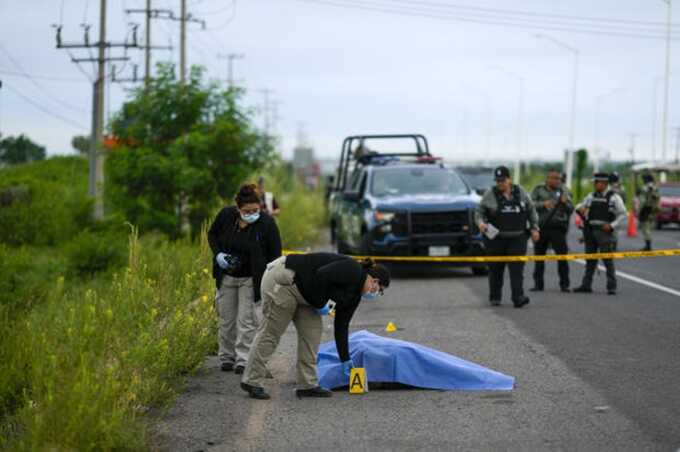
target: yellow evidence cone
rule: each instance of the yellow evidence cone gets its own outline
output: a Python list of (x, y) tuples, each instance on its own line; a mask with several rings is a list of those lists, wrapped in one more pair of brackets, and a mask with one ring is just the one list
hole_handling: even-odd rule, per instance
[(385, 329), (386, 332), (393, 332), (397, 331), (397, 327), (396, 326), (393, 322), (389, 321)]

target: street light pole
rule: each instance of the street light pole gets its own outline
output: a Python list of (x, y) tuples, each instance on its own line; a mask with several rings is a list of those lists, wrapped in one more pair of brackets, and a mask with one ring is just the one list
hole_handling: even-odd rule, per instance
[(671, 37), (672, 0), (664, 0), (667, 4), (667, 19), (666, 42), (665, 78), (664, 83), (664, 101), (662, 127), (662, 161), (665, 162), (667, 157), (667, 143), (668, 123), (669, 93), (670, 71), (670, 59)]
[(622, 88), (617, 88), (617, 89), (601, 94), (596, 98), (596, 108), (594, 126), (593, 164), (595, 172), (599, 171), (599, 128), (601, 107), (603, 102), (606, 98), (623, 90)]
[(657, 133), (656, 129), (658, 106), (657, 107), (658, 97), (658, 87), (659, 83), (663, 80), (663, 77), (656, 77), (654, 81), (653, 98), (652, 123), (652, 140), (651, 144), (652, 156), (652, 162), (656, 163), (657, 159), (656, 150), (656, 138)]
[(514, 183), (519, 184), (521, 175), (521, 156), (523, 153), (523, 117), (525, 92), (524, 85), (524, 77), (518, 75), (512, 72), (506, 70), (498, 66), (491, 66), (489, 69), (500, 71), (508, 76), (517, 80), (519, 85), (519, 92), (517, 116), (517, 153), (514, 160), (514, 173), (513, 175)]
[(572, 84), (572, 95), (569, 134), (569, 148), (567, 154), (567, 158), (565, 171), (566, 175), (566, 184), (569, 188), (572, 183), (572, 178), (575, 148), (575, 126), (576, 114), (577, 96), (578, 80), (579, 58), (579, 50), (556, 39), (546, 35), (541, 34), (537, 34), (536, 37), (540, 39), (546, 39), (563, 48), (573, 53), (574, 58)]

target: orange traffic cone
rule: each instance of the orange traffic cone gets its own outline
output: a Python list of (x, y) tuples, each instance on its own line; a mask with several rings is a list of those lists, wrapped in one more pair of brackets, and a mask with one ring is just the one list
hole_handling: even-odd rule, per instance
[(628, 219), (627, 236), (630, 237), (636, 237), (637, 235), (637, 220), (632, 210), (629, 212)]
[(583, 221), (580, 215), (576, 215), (575, 218), (575, 222), (574, 220), (576, 227), (578, 227), (580, 230), (583, 226)]

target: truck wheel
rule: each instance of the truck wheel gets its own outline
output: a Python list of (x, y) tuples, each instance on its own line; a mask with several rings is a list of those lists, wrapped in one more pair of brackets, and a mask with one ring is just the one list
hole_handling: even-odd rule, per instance
[(659, 222), (656, 222), (656, 228), (657, 230), (661, 230), (663, 228), (663, 224)]
[(350, 254), (350, 251), (348, 246), (342, 241), (338, 239), (336, 242), (337, 253), (346, 255)]
[(489, 269), (488, 271), (488, 267), (484, 266), (480, 266), (482, 267), (471, 267), (471, 268), (473, 275), (478, 276), (484, 276), (488, 275)]

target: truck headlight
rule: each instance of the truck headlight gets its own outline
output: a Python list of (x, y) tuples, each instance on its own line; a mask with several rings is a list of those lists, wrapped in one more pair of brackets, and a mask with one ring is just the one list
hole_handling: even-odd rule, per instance
[(376, 222), (389, 222), (394, 218), (395, 214), (394, 212), (389, 212), (375, 211), (374, 216)]

